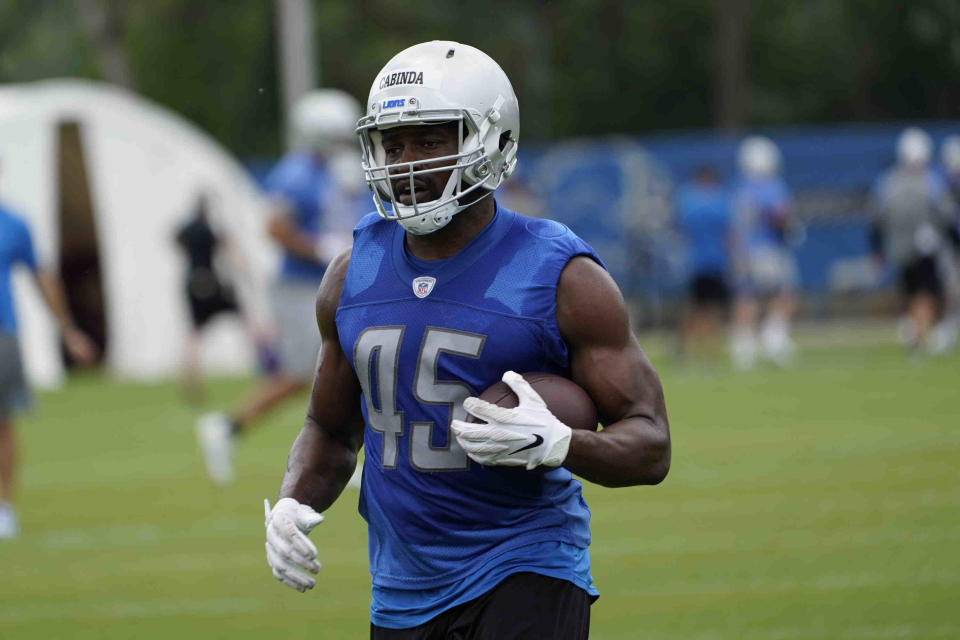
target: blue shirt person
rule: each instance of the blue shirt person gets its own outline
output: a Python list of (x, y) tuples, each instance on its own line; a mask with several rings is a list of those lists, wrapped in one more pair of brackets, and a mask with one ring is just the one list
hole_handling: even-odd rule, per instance
[(732, 212), (731, 197), (728, 188), (720, 181), (715, 168), (705, 165), (698, 169), (694, 179), (683, 184), (678, 190), (675, 197), (676, 225), (687, 241), (690, 275), (688, 282), (688, 304), (683, 313), (679, 326), (678, 355), (684, 356), (691, 352), (708, 356), (717, 350), (725, 309), (729, 299), (729, 259)]
[(11, 279), (13, 268), (19, 264), (33, 272), (37, 271), (38, 266), (29, 229), (24, 221), (0, 204), (0, 332), (14, 337), (17, 333), (17, 318), (15, 313)]
[(676, 194), (675, 203), (677, 225), (687, 240), (692, 278), (709, 275), (725, 279), (729, 264), (728, 256), (731, 221), (731, 199), (728, 189), (720, 182), (715, 170), (706, 166), (698, 169), (695, 179), (682, 185)]
[(52, 272), (41, 267), (37, 260), (30, 231), (24, 220), (0, 204), (0, 538), (15, 537), (19, 532), (19, 523), (13, 506), (15, 473), (14, 466), (18, 459), (15, 439), (13, 433), (13, 414), (28, 408), (30, 398), (23, 367), (18, 336), (18, 323), (12, 287), (12, 271), (18, 267), (26, 268), (33, 276), (36, 284), (55, 317), (68, 353), (79, 364), (91, 364), (97, 356), (97, 348), (86, 335), (76, 327), (66, 304), (61, 282)]

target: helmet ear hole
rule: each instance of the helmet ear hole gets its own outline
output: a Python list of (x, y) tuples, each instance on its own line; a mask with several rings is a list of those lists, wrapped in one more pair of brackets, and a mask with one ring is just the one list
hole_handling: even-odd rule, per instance
[(499, 146), (500, 152), (504, 150), (511, 138), (512, 131), (508, 130), (500, 135), (499, 142)]

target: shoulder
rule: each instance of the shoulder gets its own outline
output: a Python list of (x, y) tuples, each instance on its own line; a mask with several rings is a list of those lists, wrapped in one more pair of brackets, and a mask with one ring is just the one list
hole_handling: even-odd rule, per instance
[(545, 247), (549, 246), (560, 247), (572, 244), (587, 244), (566, 225), (553, 219), (531, 217), (505, 210), (507, 214), (515, 216), (511, 232), (527, 243), (537, 244)]
[(353, 230), (353, 238), (354, 246), (362, 246), (366, 247), (372, 244), (384, 246), (388, 244), (396, 230), (397, 224), (392, 221), (383, 219), (377, 212), (372, 212), (365, 215), (355, 226)]
[(597, 264), (600, 268), (604, 268), (603, 263), (592, 246), (581, 238), (565, 224), (548, 218), (535, 218), (513, 213), (516, 217), (511, 232), (514, 237), (521, 245), (515, 249), (523, 248), (537, 257), (531, 261), (544, 266), (553, 265), (540, 273), (555, 285), (560, 272), (574, 258), (581, 255)]
[(562, 271), (557, 289), (557, 321), (564, 338), (574, 345), (606, 336), (612, 340), (621, 340), (624, 327), (629, 327), (624, 298), (612, 276), (594, 259), (584, 254), (572, 258)]
[(383, 219), (376, 211), (365, 214), (354, 228), (354, 232), (358, 233), (381, 226), (381, 222), (383, 225), (390, 224), (396, 224), (394, 223)]
[(546, 218), (535, 218), (516, 214), (516, 224), (528, 234), (535, 238), (543, 240), (549, 240), (563, 238), (569, 236), (574, 236), (573, 232), (564, 224), (554, 220)]
[(344, 251), (336, 256), (330, 263), (326, 270), (318, 291), (316, 301), (316, 313), (318, 323), (322, 331), (327, 327), (333, 326), (335, 316), (352, 256), (352, 248)]

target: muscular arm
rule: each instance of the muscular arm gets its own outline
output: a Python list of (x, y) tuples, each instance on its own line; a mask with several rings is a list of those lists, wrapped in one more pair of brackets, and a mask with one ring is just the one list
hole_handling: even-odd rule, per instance
[(573, 430), (568, 454), (564, 466), (585, 479), (607, 486), (624, 486), (659, 483), (667, 474), (670, 463), (670, 437), (663, 392), (658, 376), (632, 333), (623, 298), (610, 275), (592, 260), (583, 256), (572, 259), (561, 274), (557, 295), (557, 318), (561, 333), (569, 347), (572, 379), (586, 389), (596, 403), (603, 429), (599, 431)]
[(279, 494), (280, 498), (289, 497), (311, 506), (319, 512), (326, 510), (339, 496), (355, 469), (357, 452), (362, 444), (363, 423), (360, 408), (360, 386), (353, 370), (339, 343), (335, 322), (335, 315), (351, 253), (347, 251), (335, 258), (326, 273), (319, 289), (316, 303), (317, 321), (323, 340), (305, 422), (291, 449), (285, 474)]

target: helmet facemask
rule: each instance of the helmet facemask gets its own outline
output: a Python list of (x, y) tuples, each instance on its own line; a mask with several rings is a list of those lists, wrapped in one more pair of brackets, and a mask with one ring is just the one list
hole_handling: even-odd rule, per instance
[[(492, 192), (511, 172), (515, 163), (515, 143), (510, 139), (502, 151), (499, 147), (500, 129), (490, 117), (478, 118), (465, 109), (428, 109), (417, 111), (412, 109), (399, 112), (376, 114), (361, 119), (357, 130), (361, 140), (364, 176), (373, 193), (373, 198), (379, 214), (385, 219), (398, 221), (406, 230), (418, 235), (431, 233), (445, 226), (453, 216)], [(382, 141), (382, 130), (394, 127), (415, 125), (420, 126), (434, 126), (453, 122), (457, 123), (458, 150), (456, 154), (410, 162), (386, 164), (386, 156)], [(414, 184), (416, 177), (441, 172), (451, 172), (439, 199), (426, 202), (417, 202)], [(409, 180), (412, 203), (408, 205), (400, 202), (393, 184), (398, 180)], [(497, 153), (509, 158), (499, 176), (495, 174), (488, 149), (491, 142)], [(479, 189), (487, 193), (476, 194)]]

